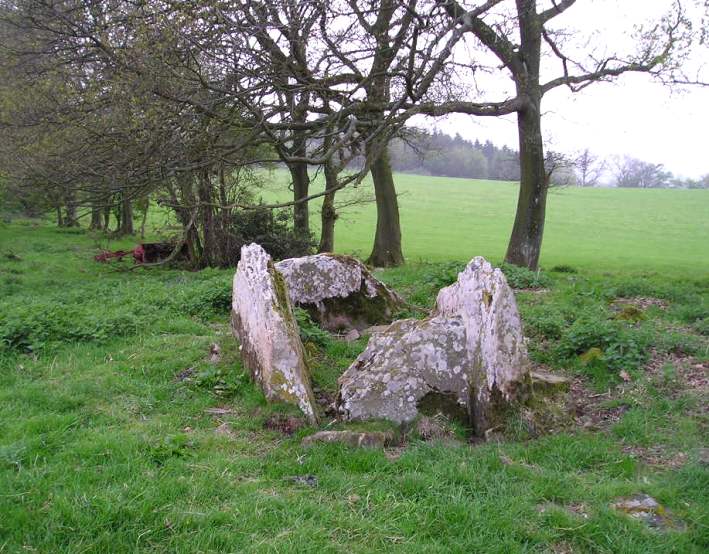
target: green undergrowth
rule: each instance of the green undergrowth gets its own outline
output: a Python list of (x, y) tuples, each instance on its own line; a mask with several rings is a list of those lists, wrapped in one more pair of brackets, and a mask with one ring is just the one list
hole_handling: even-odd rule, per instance
[[(484, 444), (422, 442), (411, 435), (406, 444), (387, 452), (326, 445), (303, 449), (299, 441), (313, 431), (290, 406), (268, 405), (242, 365), (229, 326), (231, 270), (192, 272), (164, 269), (141, 272), (116, 271), (116, 265), (93, 262), (98, 242), (83, 232), (64, 233), (32, 222), (0, 227), (0, 552), (457, 552), (705, 552), (709, 547), (709, 474), (699, 448), (707, 446), (706, 400), (687, 384), (679, 361), (686, 358), (695, 366), (707, 360), (706, 319), (709, 282), (702, 274), (671, 278), (658, 274), (594, 274), (569, 266), (532, 273), (503, 268), (515, 287), (533, 359), (558, 371), (585, 377), (599, 391), (614, 391), (598, 401), (618, 418), (599, 431), (572, 430)], [(366, 345), (367, 337), (348, 343), (324, 334), (300, 311), (298, 320), (317, 389), (333, 397), (337, 379)], [(378, 273), (414, 306), (430, 309), (439, 288), (453, 282), (464, 263), (417, 263)], [(684, 524), (680, 530), (656, 530), (609, 508), (616, 497), (648, 493)], [(642, 317), (624, 318), (618, 300), (638, 297), (662, 301), (641, 309)], [(390, 429), (385, 423), (342, 425), (325, 418), (320, 428)], [(301, 422), (286, 434), (270, 422), (280, 417)], [(660, 370), (649, 371), (647, 364), (660, 355), (667, 356)], [(649, 454), (682, 463), (649, 463)], [(218, 360), (210, 360), (210, 345), (219, 344)], [(619, 375), (622, 370), (631, 375), (628, 384)]]

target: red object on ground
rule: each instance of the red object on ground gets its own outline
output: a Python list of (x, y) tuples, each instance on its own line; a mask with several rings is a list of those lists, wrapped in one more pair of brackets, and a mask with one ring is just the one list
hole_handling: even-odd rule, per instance
[(104, 251), (94, 257), (95, 261), (102, 262), (104, 263), (113, 258), (118, 258), (119, 260), (128, 255), (132, 253), (133, 251), (118, 250), (113, 252), (109, 251)]
[(145, 250), (142, 244), (139, 244), (132, 252), (134, 260), (135, 263), (140, 264), (145, 263)]
[[(120, 260), (124, 257), (132, 254), (135, 264), (142, 264), (159, 262), (171, 256), (176, 245), (166, 242), (162, 243), (143, 243), (128, 251), (123, 250), (113, 251), (103, 251), (94, 257), (95, 261), (105, 263), (110, 259), (117, 258)], [(187, 259), (187, 247), (183, 244), (176, 259), (181, 260)]]

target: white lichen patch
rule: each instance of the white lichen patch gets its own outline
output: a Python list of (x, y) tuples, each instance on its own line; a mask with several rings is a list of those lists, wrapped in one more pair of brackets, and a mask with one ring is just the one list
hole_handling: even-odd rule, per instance
[(333, 254), (320, 254), (284, 260), (276, 264), (277, 270), (283, 275), (288, 288), (291, 302), (295, 305), (307, 308), (323, 327), (332, 331), (348, 329), (363, 329), (380, 322), (389, 322), (394, 313), (402, 304), (402, 300), (397, 294), (375, 278), (362, 263), (353, 257)]
[(493, 390), (498, 390), (508, 399), (516, 384), (520, 382), (529, 371), (529, 363), (520, 319), (513, 291), (508, 285), (503, 273), (481, 257), (476, 257), (468, 264), (455, 283), (441, 290), (436, 301), (435, 313), (442, 317), (460, 317), (466, 328), (467, 348), (473, 355), (471, 379), (481, 400), (488, 398)]
[(494, 392), (508, 402), (513, 400), (519, 383), (524, 382), (529, 370), (529, 363), (514, 295), (502, 272), (479, 257), (472, 260), (458, 278), (457, 282), (439, 292), (433, 317), (422, 320), (400, 320), (372, 336), (366, 349), (340, 378), (339, 408), (347, 419), (383, 418), (397, 422), (410, 421), (418, 415), (419, 402), (431, 392), (454, 399), (459, 405), (468, 408), (475, 426), (484, 425), (492, 419), (492, 399)]
[(344, 256), (337, 256), (329, 254), (320, 254), (283, 260), (276, 264), (276, 268), (284, 277), (288, 285), (291, 301), (296, 304), (312, 304), (320, 302), (325, 299), (337, 297), (344, 298), (361, 290), (364, 281), (367, 296), (372, 297), (376, 294), (376, 288), (371, 284), (366, 286), (373, 278), (364, 265), (356, 259)]
[(366, 349), (340, 378), (339, 408), (346, 418), (351, 420), (381, 418), (399, 423), (413, 420), (418, 414), (418, 402), (430, 392), (452, 394), (461, 406), (466, 406), (468, 394), (466, 378), (460, 369), (466, 365), (464, 329), (460, 321), (453, 319), (433, 318), (419, 321), (410, 319), (395, 322), (388, 329), (372, 336)]
[(242, 248), (240, 261), (234, 278), (232, 304), (232, 328), (241, 345), (240, 349), (244, 362), (268, 399), (295, 403), (312, 422), (316, 421), (315, 403), (310, 382), (310, 377), (292, 309), (282, 280), (275, 270), (270, 257), (259, 245), (251, 244)]

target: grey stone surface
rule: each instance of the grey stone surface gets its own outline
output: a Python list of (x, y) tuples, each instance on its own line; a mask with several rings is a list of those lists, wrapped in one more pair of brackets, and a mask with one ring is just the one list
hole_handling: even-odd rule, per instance
[(392, 433), (374, 431), (372, 432), (358, 432), (344, 430), (346, 431), (322, 431), (306, 437), (302, 440), (302, 445), (307, 447), (319, 443), (339, 443), (354, 447), (382, 448), (392, 441), (393, 437)]
[(434, 396), (445, 406), (454, 403), (465, 409), (477, 433), (482, 434), (493, 425), (509, 403), (517, 399), (529, 381), (529, 363), (520, 320), (514, 296), (501, 271), (480, 257), (472, 260), (459, 275), (457, 282), (439, 291), (433, 316), (423, 320), (401, 320), (372, 335), (366, 349), (339, 379), (338, 409), (346, 419), (361, 419), (382, 418), (400, 423), (414, 420), (426, 399)]
[(478, 434), (493, 426), (501, 410), (522, 393), (522, 388), (527, 385), (530, 368), (521, 322), (513, 292), (507, 283), (503, 273), (499, 268), (495, 268), (481, 256), (470, 261), (455, 283), (442, 289), (439, 293), (436, 302), (435, 314), (442, 317), (461, 317), (465, 326), (467, 348), (471, 361), (468, 374), (471, 393), (469, 406), (472, 422)]
[(283, 260), (275, 264), (276, 269), (283, 275), (287, 285), (291, 302), (295, 305), (305, 308), (322, 327), (330, 331), (362, 330), (374, 324), (388, 322), (403, 305), (402, 299), (393, 291), (374, 277), (362, 263), (353, 257), (327, 253)]
[(386, 330), (372, 335), (365, 350), (339, 379), (338, 409), (346, 419), (357, 420), (380, 418), (400, 423), (413, 420), (418, 415), (418, 405), (429, 393), (446, 395), (463, 407), (467, 406), (468, 390), (466, 371), (469, 361), (466, 345), (465, 329), (460, 318), (432, 318), (421, 320), (406, 319), (395, 322)]
[(242, 247), (240, 261), (234, 278), (232, 304), (232, 329), (240, 344), (241, 355), (253, 378), (261, 387), (266, 397), (271, 401), (283, 401), (297, 405), (312, 423), (317, 421), (316, 406), (311, 384), (310, 375), (305, 359), (297, 325), (282, 276), (276, 271), (269, 255), (257, 243)]

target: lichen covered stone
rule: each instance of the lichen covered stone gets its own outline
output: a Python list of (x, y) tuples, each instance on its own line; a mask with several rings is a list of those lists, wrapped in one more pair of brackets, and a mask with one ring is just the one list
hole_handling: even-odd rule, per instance
[(319, 443), (329, 444), (338, 443), (353, 447), (382, 448), (393, 441), (393, 436), (392, 432), (371, 431), (367, 432), (345, 431), (321, 431), (309, 436), (305, 437), (302, 442), (303, 447), (309, 447)]
[(528, 383), (529, 363), (514, 295), (500, 270), (494, 268), (482, 258), (474, 258), (459, 275), (456, 283), (439, 291), (433, 317), (421, 320), (401, 320), (372, 335), (366, 349), (339, 379), (338, 409), (346, 419), (362, 419), (381, 418), (400, 423), (413, 420), (432, 399), (444, 410), (459, 407), (463, 408), (476, 433), (481, 435), (498, 421), (509, 404), (515, 401)]
[(299, 333), (290, 302), (286, 283), (275, 268), (269, 255), (257, 243), (242, 247), (241, 256), (233, 282), (232, 313), (232, 330), (239, 342), (242, 359), (255, 381), (259, 384), (268, 400), (285, 402), (297, 405), (311, 422), (317, 422), (317, 417), (309, 370), (307, 366)]
[(466, 347), (465, 331), (460, 318), (431, 318), (422, 320), (407, 319), (395, 322), (385, 330), (372, 336), (365, 350), (339, 379), (338, 409), (345, 419), (360, 420), (380, 418), (399, 423), (407, 422), (415, 419), (419, 412), (419, 403), (431, 393), (446, 395), (463, 407), (467, 406), (468, 390), (466, 371), (469, 363)]
[(393, 291), (374, 277), (362, 263), (353, 257), (326, 253), (315, 255), (288, 259), (278, 262), (275, 267), (284, 276), (292, 303), (307, 310), (315, 321), (328, 331), (347, 331), (353, 329), (362, 330), (374, 324), (391, 322), (396, 312), (403, 307), (403, 300)]
[(476, 430), (489, 428), (495, 418), (494, 412), (515, 399), (528, 383), (530, 367), (521, 321), (513, 292), (500, 269), (494, 267), (482, 257), (477, 257), (470, 261), (455, 283), (438, 292), (434, 313), (440, 317), (460, 317), (466, 330), (467, 351), (470, 355), (469, 379), (471, 395), (470, 403), (471, 417)]

